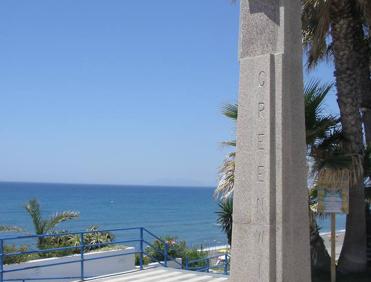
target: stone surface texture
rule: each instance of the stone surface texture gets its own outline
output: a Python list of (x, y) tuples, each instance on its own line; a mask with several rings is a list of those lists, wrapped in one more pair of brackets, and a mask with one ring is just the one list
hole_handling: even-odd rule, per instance
[(227, 276), (208, 273), (204, 273), (191, 271), (178, 270), (170, 268), (157, 267), (139, 271), (135, 271), (123, 273), (121, 274), (111, 275), (107, 277), (98, 278), (89, 280), (95, 282), (181, 282), (218, 282), (227, 281)]
[(231, 281), (236, 282), (254, 281), (310, 282), (309, 228), (306, 184), (305, 137), (301, 39), (300, 0), (241, 0), (240, 39), (240, 87), (237, 129), (237, 147), (233, 221)]

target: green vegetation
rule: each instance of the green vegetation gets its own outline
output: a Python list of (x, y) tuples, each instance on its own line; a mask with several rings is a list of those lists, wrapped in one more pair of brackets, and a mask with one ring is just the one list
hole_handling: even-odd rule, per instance
[[(31, 218), (34, 226), (35, 233), (38, 235), (44, 234), (51, 235), (56, 235), (40, 238), (38, 238), (37, 243), (38, 250), (44, 250), (65, 247), (72, 247), (66, 250), (60, 250), (36, 254), (10, 256), (6, 256), (4, 260), (5, 264), (18, 263), (41, 258), (58, 257), (81, 253), (80, 252), (81, 239), (79, 234), (68, 234), (68, 231), (62, 230), (56, 230), (57, 225), (62, 222), (74, 219), (79, 216), (79, 212), (70, 211), (58, 212), (48, 218), (43, 218), (42, 215), (39, 203), (36, 199), (32, 199), (24, 206)], [(98, 226), (94, 225), (87, 229), (84, 235), (84, 252), (87, 252), (97, 250), (112, 250), (120, 248), (124, 246), (117, 246), (108, 244), (114, 240), (114, 236), (112, 233), (99, 231)], [(4, 253), (12, 253), (29, 251), (29, 246), (25, 245), (20, 246), (10, 245), (4, 245)], [(20, 232), (24, 230), (19, 227), (1, 225), (0, 230), (2, 232)]]
[(166, 242), (168, 246), (168, 256), (174, 258), (185, 257), (185, 253), (187, 248), (186, 243), (185, 241), (177, 241), (177, 237), (167, 236), (160, 239), (162, 240), (156, 240), (151, 243), (153, 247), (149, 246), (145, 249), (145, 251), (151, 259), (153, 261), (163, 261), (164, 259), (164, 248), (165, 250), (164, 242)]
[(233, 213), (233, 197), (229, 197), (224, 200), (220, 201), (218, 205), (220, 209), (216, 212), (218, 217), (217, 218), (217, 222), (221, 227), (222, 231), (226, 234), (228, 240), (228, 244), (232, 245), (231, 244), (232, 240), (232, 225), (233, 221), (232, 217)]
[[(348, 168), (352, 175), (350, 186), (349, 201), (350, 210), (347, 218), (345, 238), (337, 269), (344, 273), (361, 273), (365, 271), (367, 262), (366, 255), (366, 226), (364, 201), (365, 197), (363, 180), (370, 173), (363, 173), (363, 161), (367, 156), (367, 147), (371, 142), (371, 18), (371, 2), (366, 0), (301, 0), (302, 6), (302, 24), (303, 46), (307, 54), (306, 58), (308, 69), (313, 69), (322, 61), (333, 64), (335, 70), (334, 74), (336, 82), (337, 98), (340, 114), (339, 124), (341, 124), (343, 139), (340, 150), (352, 159)], [(221, 172), (224, 176), (220, 181), (216, 192), (233, 190), (234, 154), (230, 154), (226, 159)], [(330, 153), (334, 156), (339, 152), (335, 150)], [(313, 229), (311, 229), (311, 246), (313, 242), (312, 237)]]
[[(40, 257), (36, 254), (31, 254), (27, 255), (23, 255), (9, 256), (5, 256), (4, 263), (5, 264), (9, 264), (25, 262), (31, 260), (39, 258)], [(4, 248), (4, 253), (6, 254), (20, 252), (24, 252), (28, 251), (28, 246), (24, 245), (18, 247), (14, 245), (5, 245)]]
[[(168, 260), (173, 260), (176, 258), (181, 258), (182, 260), (183, 267), (185, 267), (186, 259), (190, 260), (206, 258), (208, 254), (207, 252), (200, 250), (195, 249), (197, 248), (188, 248), (185, 241), (178, 241), (176, 237), (171, 236), (162, 237), (161, 240), (156, 240), (151, 243), (152, 246), (146, 247), (145, 252), (149, 256), (144, 256), (144, 265), (153, 262), (164, 261), (164, 252), (165, 246), (164, 242), (166, 242), (168, 246)], [(189, 265), (192, 267), (197, 267), (206, 266), (206, 261), (205, 260)], [(136, 265), (139, 265), (139, 254), (136, 257)]]
[(345, 239), (338, 263), (338, 270), (344, 273), (352, 273), (363, 272), (366, 268), (367, 263), (366, 252), (366, 229), (363, 174), (362, 161), (366, 155), (367, 145), (371, 143), (371, 102), (370, 53), (371, 39), (370, 33), (371, 21), (371, 2), (364, 0), (302, 0), (302, 17), (303, 39), (304, 46), (307, 52), (308, 66), (313, 67), (322, 60), (333, 63), (335, 70), (334, 75), (336, 80), (337, 96), (342, 130), (344, 137), (341, 150), (349, 156), (353, 156), (349, 169), (352, 175), (350, 183), (349, 204), (350, 209), (347, 218)]
[[(147, 256), (143, 256), (143, 265), (147, 265), (151, 263), (152, 262), (150, 258)], [(138, 266), (140, 265), (140, 256), (141, 255), (137, 254), (135, 256), (135, 265)]]
[[(62, 222), (74, 219), (79, 217), (79, 213), (72, 211), (65, 211), (56, 213), (48, 218), (47, 220), (42, 217), (40, 206), (36, 199), (31, 199), (25, 206), (26, 211), (30, 216), (32, 220), (34, 226), (35, 234), (39, 235), (44, 234), (50, 234), (50, 232), (55, 232), (54, 230), (57, 225)], [(39, 237), (38, 240), (38, 246), (41, 250), (47, 248), (50, 244), (50, 238), (43, 238)]]
[[(308, 156), (310, 157), (320, 149), (326, 150), (336, 141), (342, 136), (339, 132), (340, 128), (339, 119), (326, 113), (324, 107), (324, 100), (332, 88), (333, 84), (322, 84), (318, 81), (311, 81), (305, 85), (304, 93), (305, 105), (305, 116), (306, 138), (308, 149)], [(219, 171), (219, 180), (218, 185), (215, 191), (215, 197), (222, 199), (226, 199), (233, 194), (234, 182), (235, 160), (235, 151), (233, 151), (227, 155)], [(223, 110), (223, 115), (235, 122), (237, 121), (238, 111), (238, 104), (227, 104)], [(223, 142), (224, 145), (232, 147), (234, 149), (236, 146), (236, 140), (232, 140)], [(314, 145), (317, 145), (317, 151), (312, 149)]]
[[(184, 268), (186, 263), (186, 258), (188, 258), (188, 261), (196, 260), (200, 259), (205, 258), (208, 256), (208, 252), (200, 250), (198, 250), (195, 248), (189, 248), (191, 249), (186, 249), (185, 256), (186, 257), (182, 258), (183, 266)], [(207, 265), (207, 261), (206, 260), (202, 260), (188, 265), (191, 269), (196, 268), (204, 267)]]
[[(42, 253), (35, 253), (26, 255), (6, 256), (4, 262), (6, 264), (19, 263), (42, 258), (61, 257), (80, 253), (80, 236), (72, 234), (65, 234), (65, 231), (55, 231), (48, 234), (53, 235), (59, 235), (57, 236), (47, 237), (42, 242), (42, 250), (65, 247), (77, 247), (72, 249), (53, 251)], [(90, 252), (96, 250), (104, 251), (122, 249), (125, 247), (121, 245), (110, 245), (106, 244), (113, 241), (114, 237), (110, 232), (99, 232), (97, 226), (93, 226), (85, 230), (89, 232), (93, 231), (94, 232), (84, 234), (84, 252)], [(13, 245), (4, 245), (4, 251), (6, 254), (18, 252), (25, 252), (30, 250), (28, 245), (17, 246)], [(90, 246), (95, 244), (101, 244), (98, 246)]]
[[(40, 257), (57, 257), (80, 253), (80, 251), (81, 239), (79, 234), (66, 234), (65, 235), (66, 231), (54, 231), (50, 233), (58, 236), (55, 236), (44, 238), (43, 242), (42, 249), (48, 249), (64, 247), (77, 247), (70, 249), (39, 254)], [(84, 252), (94, 251), (94, 250), (111, 249), (118, 248), (114, 246), (109, 247), (108, 243), (112, 242), (114, 238), (113, 234), (109, 232), (105, 232), (99, 231), (97, 226), (90, 226), (86, 231), (90, 233), (84, 234)]]

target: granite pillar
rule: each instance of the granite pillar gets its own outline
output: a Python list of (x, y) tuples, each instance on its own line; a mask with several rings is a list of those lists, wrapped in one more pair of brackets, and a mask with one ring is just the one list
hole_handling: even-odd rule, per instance
[(240, 86), (237, 128), (237, 147), (234, 198), (231, 273), (230, 281), (237, 282), (253, 281), (310, 282), (310, 261), (309, 228), (306, 178), (305, 137), (301, 34), (301, 2), (297, 0), (241, 0), (240, 37), (239, 57), (240, 61)]

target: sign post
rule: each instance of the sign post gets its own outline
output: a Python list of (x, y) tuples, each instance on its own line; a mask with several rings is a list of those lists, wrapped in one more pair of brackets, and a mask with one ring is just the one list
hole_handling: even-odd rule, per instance
[[(328, 172), (324, 172), (319, 179), (318, 184), (318, 212), (324, 214), (331, 214), (331, 282), (336, 282), (336, 214), (339, 213), (348, 214), (349, 210), (349, 172), (346, 170), (337, 172), (335, 177)], [(330, 174), (333, 177), (329, 177)], [(331, 179), (331, 181), (327, 180)]]
[(331, 282), (336, 282), (336, 213), (331, 213)]

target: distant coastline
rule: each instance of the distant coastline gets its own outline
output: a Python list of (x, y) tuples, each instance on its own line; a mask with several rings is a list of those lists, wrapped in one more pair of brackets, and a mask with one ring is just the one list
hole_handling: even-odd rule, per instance
[(67, 182), (50, 182), (28, 181), (14, 181), (0, 180), (0, 185), (3, 184), (30, 184), (35, 185), (33, 184), (44, 185), (64, 185), (87, 186), (100, 186), (103, 188), (108, 186), (113, 187), (152, 187), (157, 188), (155, 187), (174, 188), (186, 188), (186, 189), (190, 188), (211, 189), (215, 189), (215, 184), (214, 186), (210, 185), (189, 185), (191, 186), (183, 185), (173, 185), (167, 184), (163, 185), (157, 184), (127, 184), (111, 183), (113, 184), (107, 183), (89, 183)]

